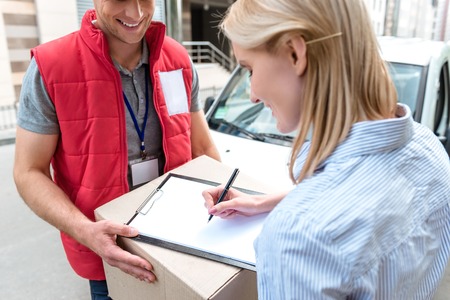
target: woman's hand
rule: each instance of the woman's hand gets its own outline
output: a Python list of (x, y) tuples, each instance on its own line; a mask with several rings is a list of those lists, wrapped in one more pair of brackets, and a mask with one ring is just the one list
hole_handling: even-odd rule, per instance
[(230, 188), (224, 200), (220, 204), (215, 204), (224, 188), (224, 184), (219, 186), (205, 190), (202, 194), (205, 200), (205, 206), (208, 210), (208, 213), (223, 218), (230, 218), (237, 214), (247, 216), (254, 215), (270, 211), (283, 199), (287, 192), (277, 193), (279, 194), (260, 195), (256, 195), (244, 193), (232, 188)]

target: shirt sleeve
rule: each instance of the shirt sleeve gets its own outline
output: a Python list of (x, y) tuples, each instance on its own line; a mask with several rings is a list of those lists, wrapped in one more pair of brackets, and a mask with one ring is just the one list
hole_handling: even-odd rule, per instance
[(33, 57), (23, 79), (19, 101), (19, 104), (17, 116), (17, 124), (22, 128), (34, 132), (42, 134), (59, 134), (60, 130), (55, 108), (46, 90), (41, 76), (34, 58)]
[(333, 245), (333, 241), (322, 231), (317, 230), (312, 222), (302, 222), (297, 215), (284, 212), (280, 213), (273, 211), (266, 222), (262, 231), (255, 243), (258, 287), (259, 299), (344, 299), (351, 292), (344, 274), (349, 274), (346, 263), (337, 247)]
[(191, 101), (191, 102), (190, 112), (196, 112), (201, 110), (202, 109), (201, 102), (199, 98), (199, 83), (198, 74), (196, 69), (192, 61), (191, 60), (191, 65), (193, 78), (192, 82)]

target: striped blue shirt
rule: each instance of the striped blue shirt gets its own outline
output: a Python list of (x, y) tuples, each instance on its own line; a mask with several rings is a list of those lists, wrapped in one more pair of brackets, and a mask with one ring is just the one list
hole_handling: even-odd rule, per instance
[[(408, 299), (431, 299), (444, 272), (450, 253), (450, 165), (449, 158), (439, 141), (430, 130), (412, 120), (409, 108), (399, 104), (397, 111), (397, 118), (378, 121), (368, 121), (355, 124), (347, 137), (311, 177), (303, 181), (279, 203), (267, 218), (261, 233), (255, 243), (259, 299)], [(308, 151), (307, 145), (297, 159), (296, 167), (297, 175)]]

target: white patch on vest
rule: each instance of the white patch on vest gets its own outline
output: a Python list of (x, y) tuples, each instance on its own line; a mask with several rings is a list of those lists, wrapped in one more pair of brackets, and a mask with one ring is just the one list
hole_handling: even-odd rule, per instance
[(168, 72), (159, 72), (159, 75), (166, 104), (170, 116), (183, 113), (187, 113), (189, 112), (187, 96), (183, 78), (182, 69)]

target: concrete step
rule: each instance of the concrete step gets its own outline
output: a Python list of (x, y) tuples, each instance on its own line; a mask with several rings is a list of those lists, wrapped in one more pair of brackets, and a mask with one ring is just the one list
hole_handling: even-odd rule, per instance
[(199, 96), (201, 103), (202, 108), (205, 104), (205, 100), (209, 97), (216, 97), (221, 90), (225, 86), (230, 76), (232, 74), (220, 65), (215, 63), (199, 63), (195, 64), (199, 79)]
[(228, 71), (220, 65), (216, 63), (196, 63), (195, 66), (197, 70), (199, 78), (199, 84), (200, 90), (205, 89), (217, 88), (219, 89), (223, 87), (226, 83), (230, 75)]

